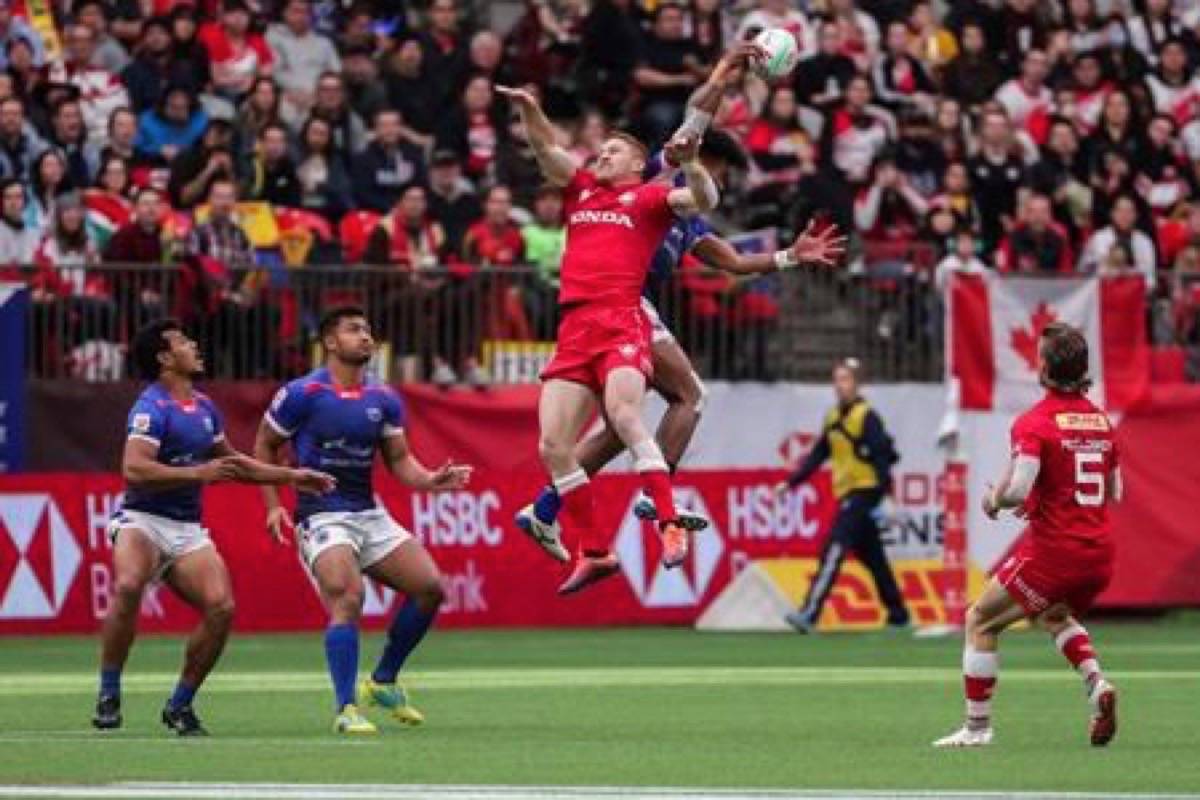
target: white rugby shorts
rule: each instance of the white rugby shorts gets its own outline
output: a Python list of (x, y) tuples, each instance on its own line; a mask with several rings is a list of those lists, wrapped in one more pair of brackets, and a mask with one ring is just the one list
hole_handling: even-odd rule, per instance
[(377, 508), (356, 512), (329, 512), (314, 514), (296, 527), (302, 556), (310, 571), (321, 554), (330, 548), (348, 544), (354, 552), (360, 569), (364, 570), (381, 560), (405, 542), (413, 538), (411, 533), (392, 518), (386, 510)]
[(176, 561), (193, 552), (212, 545), (208, 530), (197, 522), (185, 522), (139, 511), (122, 509), (113, 516), (108, 525), (107, 532), (111, 543), (115, 543), (120, 532), (125, 529), (136, 529), (143, 532), (158, 551), (160, 559), (157, 572), (159, 577), (165, 574)]
[(674, 341), (675, 337), (663, 321), (653, 304), (647, 298), (641, 297), (641, 306), (644, 313), (650, 322), (652, 331), (651, 336), (652, 344)]

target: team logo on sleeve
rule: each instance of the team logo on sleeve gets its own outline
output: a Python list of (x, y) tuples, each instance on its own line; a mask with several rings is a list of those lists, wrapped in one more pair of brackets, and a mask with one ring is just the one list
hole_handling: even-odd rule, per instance
[(286, 400), (287, 396), (287, 392), (286, 388), (280, 388), (275, 395), (270, 406), (272, 410), (278, 410)]
[(381, 421), (382, 417), (382, 411), (376, 407), (369, 407), (366, 411), (367, 419), (373, 423), (377, 423)]
[(145, 413), (138, 413), (133, 416), (131, 427), (134, 432), (143, 434), (149, 432), (151, 425), (150, 415)]

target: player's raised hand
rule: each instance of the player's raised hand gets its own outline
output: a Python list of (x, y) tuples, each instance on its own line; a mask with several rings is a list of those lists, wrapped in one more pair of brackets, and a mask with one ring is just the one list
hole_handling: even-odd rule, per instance
[(448, 459), (445, 464), (430, 476), (430, 491), (451, 491), (464, 488), (469, 484), (473, 471), (473, 466), (456, 464)]
[[(752, 40), (742, 40), (732, 47), (722, 56), (718, 64), (721, 77), (730, 79), (740, 77), (740, 71), (748, 68), (755, 62), (766, 61), (767, 53), (763, 47)], [(733, 70), (739, 71), (736, 75)]]
[(526, 89), (506, 86), (498, 84), (493, 87), (497, 93), (509, 100), (519, 107), (530, 108), (536, 108), (539, 104), (537, 99), (534, 94)]
[(701, 139), (697, 136), (682, 133), (678, 133), (664, 146), (664, 155), (669, 164), (680, 165), (690, 163), (697, 158)]
[(835, 266), (845, 253), (847, 236), (841, 235), (835, 225), (829, 225), (815, 233), (816, 221), (810, 220), (803, 231), (791, 245), (792, 257), (800, 264), (813, 264), (825, 267)]
[(997, 519), (999, 511), (995, 498), (995, 488), (992, 484), (988, 484), (985, 488), (984, 495), (982, 501), (982, 509), (984, 513), (988, 518), (993, 520)]
[(291, 540), (288, 531), (294, 530), (294, 523), (287, 509), (281, 506), (276, 506), (268, 510), (266, 522), (267, 530), (274, 541), (278, 544), (288, 544)]
[(337, 480), (333, 476), (323, 472), (309, 469), (300, 469), (296, 471), (293, 484), (298, 491), (312, 494), (323, 495), (331, 492), (337, 487)]

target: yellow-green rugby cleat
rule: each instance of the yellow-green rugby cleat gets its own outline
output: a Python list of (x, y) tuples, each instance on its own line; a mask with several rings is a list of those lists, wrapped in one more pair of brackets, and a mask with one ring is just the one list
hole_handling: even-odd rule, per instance
[(352, 704), (346, 704), (335, 718), (333, 729), (335, 733), (347, 735), (374, 735), (378, 733), (378, 728), (358, 711), (358, 707)]
[(379, 707), (386, 710), (396, 720), (402, 724), (415, 727), (423, 724), (425, 720), (424, 715), (409, 703), (408, 695), (404, 688), (397, 684), (388, 684), (378, 683), (369, 677), (361, 681), (359, 689), (359, 701), (365, 707)]

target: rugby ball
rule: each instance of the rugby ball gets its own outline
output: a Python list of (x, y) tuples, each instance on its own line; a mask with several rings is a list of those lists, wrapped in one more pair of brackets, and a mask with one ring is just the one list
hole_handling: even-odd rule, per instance
[(755, 61), (752, 69), (764, 80), (773, 81), (785, 77), (791, 73), (800, 59), (800, 52), (794, 35), (783, 28), (769, 28), (762, 31), (754, 38), (754, 42), (764, 51), (764, 57)]

